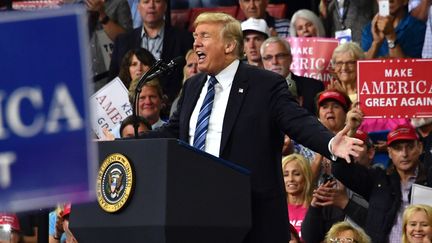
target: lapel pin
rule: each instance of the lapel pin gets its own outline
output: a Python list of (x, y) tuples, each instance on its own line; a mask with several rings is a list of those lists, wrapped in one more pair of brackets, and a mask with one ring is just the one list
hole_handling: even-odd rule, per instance
[(239, 88), (238, 92), (241, 93), (243, 93), (244, 89), (243, 91), (243, 88)]

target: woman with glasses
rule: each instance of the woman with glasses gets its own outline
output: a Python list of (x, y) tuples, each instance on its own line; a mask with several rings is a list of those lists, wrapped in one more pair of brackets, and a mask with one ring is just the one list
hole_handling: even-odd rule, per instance
[(338, 46), (333, 52), (331, 61), (333, 69), (334, 75), (336, 79), (333, 83), (334, 86), (339, 86), (347, 93), (350, 98), (351, 102), (355, 103), (357, 100), (357, 60), (364, 59), (365, 56), (363, 51), (360, 46), (356, 43), (352, 42), (348, 42)]
[(357, 228), (353, 226), (349, 223), (345, 221), (333, 225), (329, 231), (328, 232), (325, 239), (325, 243), (370, 243), (371, 241), (370, 237), (360, 228)]

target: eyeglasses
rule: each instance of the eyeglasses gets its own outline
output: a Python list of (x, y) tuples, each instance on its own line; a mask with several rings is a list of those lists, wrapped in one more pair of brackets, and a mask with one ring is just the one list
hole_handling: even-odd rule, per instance
[(331, 237), (330, 242), (335, 243), (357, 243), (357, 241), (352, 238), (332, 238)]
[(291, 55), (287, 53), (280, 53), (278, 54), (274, 55), (276, 56), (271, 55), (267, 55), (261, 58), (265, 61), (270, 61), (274, 59), (272, 58), (276, 58), (279, 61)]
[(335, 68), (341, 68), (344, 64), (351, 68), (355, 66), (357, 62), (356, 60), (353, 60), (344, 62), (342, 61), (334, 62), (333, 65)]

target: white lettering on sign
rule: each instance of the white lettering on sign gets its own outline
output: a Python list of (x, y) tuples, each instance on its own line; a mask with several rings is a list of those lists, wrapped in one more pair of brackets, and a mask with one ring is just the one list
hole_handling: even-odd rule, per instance
[(366, 82), (364, 83), (360, 90), (361, 94), (417, 94), (432, 94), (432, 84), (428, 84), (427, 80), (419, 80), (417, 81), (413, 80), (410, 81), (371, 81), (370, 83)]
[(413, 75), (412, 68), (408, 68), (404, 69), (385, 69), (385, 77), (413, 77)]
[[(8, 138), (11, 132), (20, 137), (32, 137), (42, 132), (49, 134), (57, 133), (62, 130), (69, 131), (73, 131), (82, 129), (84, 125), (83, 119), (80, 115), (74, 103), (67, 86), (62, 83), (55, 87), (47, 114), (44, 114), (43, 110), (45, 101), (41, 88), (33, 87), (21, 87), (12, 92), (8, 98), (5, 93), (0, 91), (0, 139), (4, 139)], [(21, 107), (24, 102), (36, 111), (35, 115), (29, 119), (31, 122), (24, 123), (22, 118), (30, 115), (22, 113)], [(64, 121), (65, 126), (61, 127), (60, 121)], [(3, 111), (3, 103), (5, 104)]]
[(292, 55), (313, 55), (313, 48), (311, 47), (295, 47), (291, 48)]
[(11, 182), (11, 175), (10, 168), (11, 164), (15, 162), (16, 158), (16, 157), (15, 153), (11, 152), (3, 152), (5, 153), (0, 153), (0, 188), (4, 189), (10, 186)]

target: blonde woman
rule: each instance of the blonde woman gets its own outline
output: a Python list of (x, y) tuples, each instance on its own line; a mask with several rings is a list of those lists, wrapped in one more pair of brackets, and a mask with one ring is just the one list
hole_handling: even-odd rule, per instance
[(343, 243), (347, 242), (356, 243), (370, 243), (371, 241), (370, 237), (360, 228), (357, 228), (345, 221), (343, 222), (337, 223), (332, 226), (328, 232), (325, 239), (325, 243)]
[(403, 224), (402, 243), (430, 243), (432, 240), (432, 207), (427, 205), (418, 204), (416, 205), (411, 205), (405, 209), (403, 216)]
[(299, 154), (290, 154), (283, 159), (282, 164), (286, 193), (287, 193), (287, 200), (289, 216), (290, 223), (296, 228), (297, 232), (301, 232), (301, 225), (306, 213), (312, 199), (312, 192), (313, 188), (312, 177), (312, 173), (311, 168), (309, 163), (305, 157)]

